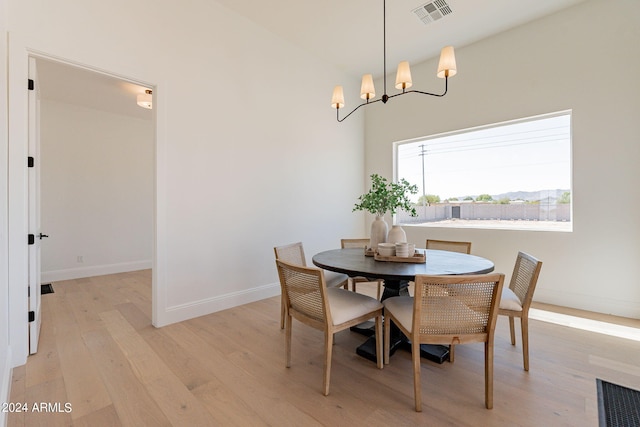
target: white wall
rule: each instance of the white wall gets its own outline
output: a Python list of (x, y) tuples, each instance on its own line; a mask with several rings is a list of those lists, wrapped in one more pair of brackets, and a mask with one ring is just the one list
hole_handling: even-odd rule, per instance
[[(192, 0), (187, 2), (125, 1), (64, 1), (9, 0), (10, 70), (9, 96), (11, 116), (10, 159), (11, 240), (12, 288), (26, 289), (26, 248), (24, 244), (25, 225), (24, 144), (26, 128), (26, 95), (23, 84), (29, 51), (60, 58), (154, 86), (157, 146), (155, 207), (156, 215), (156, 245), (154, 253), (154, 324), (159, 326), (279, 293), (272, 246), (302, 240), (308, 254), (338, 246), (339, 238), (364, 233), (363, 215), (351, 213), (351, 206), (364, 188), (364, 149), (362, 116), (342, 124), (335, 123), (335, 113), (328, 105), (333, 84), (350, 80), (340, 72), (211, 0)], [(25, 327), (19, 324), (10, 330), (19, 347), (13, 360), (16, 365), (26, 361)], [(18, 294), (11, 302), (11, 315), (18, 324), (24, 317), (26, 303)], [(352, 78), (350, 90), (357, 90), (358, 82)]]
[[(640, 289), (637, 278), (640, 273), (640, 246), (637, 241), (640, 234), (640, 198), (639, 183), (640, 135), (640, 57), (637, 46), (640, 35), (637, 17), (640, 13), (640, 3), (636, 0), (591, 0), (559, 13), (456, 50), (459, 73), (450, 80), (450, 92), (443, 100), (413, 94), (370, 107), (366, 117), (366, 172), (392, 176), (392, 142), (449, 131), (567, 109), (573, 109), (573, 190), (574, 232), (568, 233), (406, 227), (408, 239), (423, 246), (426, 238), (472, 240), (474, 253), (495, 260), (496, 270), (511, 274), (518, 249), (527, 251), (540, 258), (544, 263), (534, 299), (543, 302), (636, 318), (640, 318)], [(413, 68), (414, 87), (425, 90), (438, 89), (441, 80), (435, 78), (436, 62), (432, 61)]]
[(153, 241), (153, 220), (155, 141), (152, 121), (75, 105), (42, 99), (41, 104), (41, 220), (43, 232), (50, 236), (42, 241), (42, 283), (54, 281), (151, 268)]

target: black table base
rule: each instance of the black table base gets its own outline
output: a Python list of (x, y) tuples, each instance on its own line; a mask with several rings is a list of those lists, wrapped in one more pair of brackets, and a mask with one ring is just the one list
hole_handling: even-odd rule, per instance
[[(421, 357), (432, 361), (441, 364), (449, 360), (449, 350), (446, 346), (426, 344), (420, 344), (420, 351)], [(376, 340), (374, 336), (371, 336), (361, 345), (356, 349), (356, 353), (360, 356), (365, 358), (377, 364), (375, 345), (376, 347)], [(412, 351), (412, 347), (409, 340), (398, 339), (392, 341), (390, 345), (390, 356), (394, 354), (397, 349), (402, 349), (408, 351)]]
[[(376, 348), (375, 325), (371, 322), (364, 322), (366, 323), (352, 327), (351, 330), (369, 337), (365, 342), (356, 349), (356, 353), (361, 356), (376, 363)], [(421, 357), (422, 357), (440, 364), (449, 360), (449, 348), (441, 345), (421, 344), (420, 347)], [(397, 349), (401, 348), (410, 351), (412, 350), (411, 342), (396, 326), (392, 324), (391, 329), (390, 356), (394, 354)], [(385, 285), (383, 294), (381, 300), (383, 301), (387, 298), (400, 295), (409, 296), (407, 281), (395, 281), (385, 280)]]

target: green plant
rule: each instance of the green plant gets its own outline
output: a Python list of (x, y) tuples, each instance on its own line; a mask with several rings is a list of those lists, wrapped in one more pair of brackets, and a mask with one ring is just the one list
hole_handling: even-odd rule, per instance
[(563, 193), (560, 198), (559, 198), (557, 203), (562, 204), (567, 204), (571, 203), (571, 196), (570, 192), (563, 192)]
[(372, 183), (371, 189), (366, 193), (359, 197), (359, 202), (354, 206), (353, 211), (357, 211), (364, 210), (379, 216), (384, 216), (387, 211), (395, 215), (399, 209), (406, 211), (412, 216), (417, 216), (415, 208), (406, 193), (417, 194), (418, 190), (417, 185), (412, 185), (403, 178), (397, 183), (389, 182), (384, 178), (376, 174), (370, 176)]
[(421, 196), (418, 200), (417, 205), (421, 205), (425, 204), (429, 206), (436, 203), (440, 203), (441, 200), (440, 197), (441, 196), (428, 194)]

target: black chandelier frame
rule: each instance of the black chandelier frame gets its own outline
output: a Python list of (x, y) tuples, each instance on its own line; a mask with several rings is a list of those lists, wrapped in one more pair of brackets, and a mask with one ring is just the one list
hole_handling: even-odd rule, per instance
[(443, 97), (447, 94), (448, 86), (449, 70), (445, 70), (445, 85), (444, 92), (440, 93), (434, 93), (417, 90), (407, 90), (403, 87), (402, 92), (392, 95), (387, 95), (387, 75), (386, 70), (387, 66), (386, 49), (386, 0), (383, 0), (383, 79), (384, 93), (381, 98), (371, 100), (368, 98), (362, 103), (356, 107), (340, 120), (339, 113), (340, 109), (339, 104), (336, 110), (336, 118), (338, 122), (342, 122), (357, 110), (364, 106), (373, 104), (380, 101), (385, 105), (389, 99), (411, 93), (415, 93), (437, 97)]

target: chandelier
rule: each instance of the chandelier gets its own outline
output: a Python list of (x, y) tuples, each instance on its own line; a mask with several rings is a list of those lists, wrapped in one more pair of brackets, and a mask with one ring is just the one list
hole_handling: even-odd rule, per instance
[(334, 88), (331, 102), (331, 107), (336, 109), (336, 116), (338, 123), (343, 121), (361, 107), (381, 101), (385, 104), (389, 99), (410, 93), (416, 93), (439, 97), (446, 95), (448, 87), (448, 78), (453, 76), (457, 73), (454, 49), (452, 46), (442, 48), (436, 76), (445, 79), (445, 85), (444, 92), (439, 94), (415, 90), (408, 90), (412, 85), (410, 66), (408, 61), (400, 62), (397, 69), (395, 87), (403, 91), (392, 95), (387, 95), (386, 58), (386, 0), (383, 0), (383, 67), (384, 93), (381, 98), (375, 99), (375, 91), (372, 74), (365, 74), (362, 78), (360, 97), (366, 101), (359, 105), (340, 120), (339, 111), (345, 106), (343, 88), (341, 85)]

